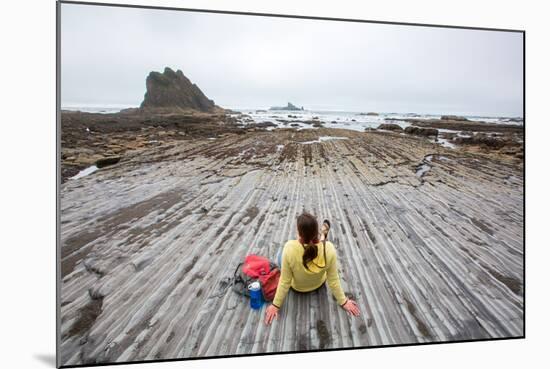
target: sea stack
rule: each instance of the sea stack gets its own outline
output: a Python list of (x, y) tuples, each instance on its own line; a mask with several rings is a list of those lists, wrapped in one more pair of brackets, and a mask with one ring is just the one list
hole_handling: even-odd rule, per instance
[(151, 71), (146, 79), (146, 91), (143, 102), (141, 104), (140, 109), (146, 111), (155, 110), (172, 111), (191, 110), (203, 112), (214, 112), (220, 108), (215, 105), (213, 100), (208, 99), (195, 83), (194, 85), (180, 70), (175, 71), (166, 66), (163, 73)]
[(296, 106), (289, 102), (288, 101), (287, 106), (282, 107), (276, 106), (270, 108), (269, 110), (276, 110), (293, 111), (302, 111), (304, 110), (303, 106), (300, 108)]

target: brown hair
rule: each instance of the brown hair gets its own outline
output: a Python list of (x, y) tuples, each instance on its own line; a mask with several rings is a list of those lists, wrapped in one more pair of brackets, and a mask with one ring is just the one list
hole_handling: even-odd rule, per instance
[(308, 269), (307, 264), (312, 261), (316, 258), (318, 253), (318, 249), (316, 243), (318, 243), (319, 229), (317, 219), (312, 215), (304, 211), (297, 219), (297, 223), (298, 231), (300, 238), (300, 242), (304, 248), (303, 260), (303, 264), (306, 269)]

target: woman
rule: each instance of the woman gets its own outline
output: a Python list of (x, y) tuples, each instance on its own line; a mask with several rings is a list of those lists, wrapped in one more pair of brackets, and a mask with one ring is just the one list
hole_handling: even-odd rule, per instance
[(278, 260), (281, 270), (281, 274), (275, 297), (272, 304), (266, 309), (265, 322), (268, 326), (278, 315), (279, 310), (290, 288), (298, 292), (309, 292), (321, 288), (326, 281), (339, 305), (351, 315), (358, 316), (359, 312), (357, 304), (352, 300), (346, 297), (341, 287), (337, 267), (337, 258), (334, 246), (331, 242), (324, 242), (330, 226), (329, 221), (324, 222), (320, 241), (317, 220), (312, 214), (304, 213), (297, 218), (298, 240), (290, 240), (286, 243)]

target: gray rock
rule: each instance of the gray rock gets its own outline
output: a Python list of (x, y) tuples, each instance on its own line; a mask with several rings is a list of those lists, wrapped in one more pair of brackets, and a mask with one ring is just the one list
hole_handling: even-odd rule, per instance
[(397, 124), (389, 123), (383, 123), (378, 126), (377, 129), (387, 130), (394, 131), (403, 131), (403, 128)]
[(420, 136), (435, 136), (437, 137), (439, 132), (437, 129), (433, 128), (428, 128), (412, 126), (410, 126), (405, 128), (405, 133)]
[(450, 115), (444, 115), (439, 119), (443, 120), (458, 121), (468, 121), (468, 119), (462, 116)]

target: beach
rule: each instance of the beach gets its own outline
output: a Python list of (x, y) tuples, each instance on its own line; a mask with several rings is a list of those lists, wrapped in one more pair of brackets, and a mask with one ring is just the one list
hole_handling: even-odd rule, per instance
[[(287, 111), (281, 122), (264, 118), (274, 113), (253, 111), (140, 115), (134, 112), (109, 114), (62, 112), (60, 213), (61, 289), (61, 360), (64, 365), (294, 351), (511, 337), (523, 336), (523, 258), (524, 206), (523, 125), (512, 122), (446, 120), (441, 117), (380, 119), (380, 124), (397, 124), (383, 129), (355, 124), (366, 116), (346, 117), (348, 125), (312, 114), (306, 117)], [(290, 292), (273, 326), (263, 325), (263, 311), (252, 311), (246, 299), (225, 288), (237, 264), (252, 252), (274, 259), (277, 251), (288, 239), (296, 239), (296, 216), (305, 210), (332, 222), (330, 239), (336, 246), (343, 289), (358, 302), (362, 315), (358, 318), (348, 317), (325, 288), (308, 296)], [(438, 129), (436, 137), (421, 128)]]

